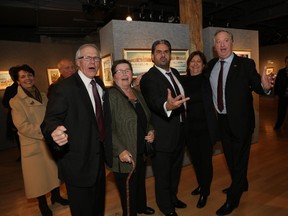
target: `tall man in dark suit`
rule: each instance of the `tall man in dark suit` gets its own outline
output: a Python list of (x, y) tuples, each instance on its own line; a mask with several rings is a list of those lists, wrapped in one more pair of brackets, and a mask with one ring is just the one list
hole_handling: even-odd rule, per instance
[[(176, 216), (175, 208), (185, 208), (186, 204), (181, 201), (177, 198), (178, 185), (181, 171), (184, 152), (184, 128), (185, 115), (180, 115), (185, 112), (183, 104), (190, 98), (184, 98), (184, 91), (180, 81), (180, 76), (178, 71), (174, 68), (170, 68), (171, 52), (171, 44), (166, 40), (158, 40), (153, 43), (151, 56), (154, 66), (145, 74), (143, 76), (140, 83), (142, 93), (151, 111), (151, 122), (156, 132), (155, 146), (156, 154), (152, 159), (152, 165), (155, 178), (155, 182), (156, 200), (159, 208), (164, 215)], [(175, 80), (174, 85), (171, 79)], [(179, 94), (175, 92), (180, 91)]]
[[(107, 157), (112, 154), (110, 120), (111, 122), (108, 93), (99, 77), (95, 77), (100, 65), (100, 52), (94, 44), (85, 44), (80, 47), (76, 53), (76, 60), (79, 70), (71, 76), (55, 86), (54, 92), (49, 99), (45, 117), (41, 127), (44, 135), (48, 143), (56, 150), (60, 151), (62, 154), (58, 160), (59, 178), (65, 182), (67, 190), (71, 213), (74, 216), (103, 216), (105, 204), (105, 172), (104, 159), (111, 167), (112, 159)], [(100, 106), (97, 107), (97, 102), (94, 98), (93, 89), (96, 80), (96, 87), (100, 96), (101, 102), (98, 100)], [(104, 131), (102, 125), (96, 121), (96, 113), (104, 115)], [(103, 109), (103, 113), (99, 111), (98, 108)]]
[(279, 70), (277, 74), (276, 81), (275, 79), (274, 94), (279, 97), (278, 98), (277, 118), (277, 120), (274, 127), (274, 130), (279, 130), (284, 122), (287, 110), (288, 104), (288, 56), (286, 56), (285, 59), (285, 67)]
[[(227, 199), (223, 206), (215, 212), (218, 215), (226, 215), (231, 213), (239, 204), (242, 193), (248, 189), (247, 171), (252, 135), (255, 125), (252, 90), (261, 95), (269, 92), (273, 85), (274, 80), (272, 76), (268, 76), (264, 73), (261, 78), (257, 72), (255, 66), (255, 62), (251, 59), (239, 57), (233, 53), (233, 35), (229, 32), (225, 30), (218, 30), (214, 36), (214, 47), (218, 57), (211, 60), (208, 64), (208, 71), (210, 71), (210, 81), (213, 93), (213, 99), (215, 107), (218, 113), (218, 119), (223, 150), (230, 173), (232, 181), (230, 187), (222, 192), (227, 192)], [(219, 78), (219, 74), (221, 74), (222, 85), (218, 82)], [(220, 73), (221, 63), (223, 67), (222, 73)], [(218, 93), (216, 91), (219, 86)]]

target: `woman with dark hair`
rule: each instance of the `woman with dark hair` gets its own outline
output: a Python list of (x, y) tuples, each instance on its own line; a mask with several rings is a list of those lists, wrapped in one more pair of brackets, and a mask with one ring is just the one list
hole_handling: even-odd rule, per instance
[[(154, 131), (150, 123), (150, 112), (140, 91), (131, 88), (131, 84), (133, 76), (132, 66), (130, 62), (124, 59), (120, 60), (114, 61), (112, 68), (112, 73), (114, 82), (114, 86), (109, 90), (109, 94), (112, 122), (113, 163), (112, 170), (114, 175), (116, 184), (120, 195), (122, 208), (123, 212), (123, 216), (126, 216), (129, 210), (131, 216), (137, 216), (137, 213), (142, 214), (154, 214), (155, 210), (147, 206), (146, 199), (146, 193), (145, 180), (146, 174), (145, 145), (152, 145), (155, 136)], [(126, 195), (126, 180), (133, 168), (132, 160), (135, 162), (136, 168), (131, 177), (129, 183), (129, 199)], [(127, 210), (127, 200), (128, 199), (130, 208)]]
[(210, 194), (210, 187), (212, 179), (213, 171), (212, 161), (213, 147), (217, 139), (217, 123), (216, 114), (212, 99), (212, 93), (209, 78), (205, 76), (205, 67), (207, 63), (205, 55), (199, 51), (193, 51), (187, 59), (187, 75), (183, 79), (183, 84), (186, 96), (191, 98), (187, 103), (187, 144), (196, 175), (198, 186), (195, 190), (192, 191), (192, 195), (201, 195), (197, 204), (197, 208), (203, 208), (206, 204), (208, 195)]
[(37, 197), (40, 210), (43, 216), (51, 216), (52, 212), (48, 206), (45, 194), (51, 191), (51, 203), (57, 202), (63, 205), (68, 205), (68, 200), (64, 199), (60, 196), (60, 189), (59, 191), (60, 181), (58, 175), (57, 167), (44, 140), (40, 127), (43, 120), (46, 109), (47, 99), (46, 94), (40, 92), (34, 84), (35, 71), (29, 66), (25, 64), (15, 68), (15, 78), (19, 85), (16, 96), (10, 100), (10, 105), (12, 109), (12, 118), (15, 126), (16, 126), (20, 140), (22, 169), (26, 196), (28, 199)]

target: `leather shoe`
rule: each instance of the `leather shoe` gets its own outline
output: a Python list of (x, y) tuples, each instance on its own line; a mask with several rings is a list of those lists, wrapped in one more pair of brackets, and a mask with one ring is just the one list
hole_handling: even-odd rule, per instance
[[(229, 189), (231, 188), (229, 187), (224, 189), (221, 191), (225, 194), (227, 194)], [(248, 190), (248, 188), (246, 188), (242, 191), (245, 192), (249, 191)]]
[(179, 200), (178, 200), (174, 202), (173, 201), (173, 206), (176, 208), (186, 208), (187, 206), (188, 205), (183, 202)]
[(154, 209), (150, 207), (146, 207), (146, 209), (145, 210), (141, 212), (136, 212), (139, 214), (151, 215), (155, 213), (155, 210)]
[(167, 216), (177, 216), (179, 215), (175, 212), (171, 212), (167, 214), (164, 215)]
[(232, 212), (237, 206), (230, 204), (232, 203), (225, 202), (223, 206), (222, 206), (216, 211), (216, 215), (221, 216), (227, 215), (231, 213), (232, 213)]
[(201, 190), (200, 186), (199, 186), (191, 192), (191, 195), (199, 195)]
[(205, 196), (201, 195), (199, 198), (198, 202), (196, 206), (198, 207), (196, 208), (203, 208), (206, 204), (207, 200), (207, 196)]

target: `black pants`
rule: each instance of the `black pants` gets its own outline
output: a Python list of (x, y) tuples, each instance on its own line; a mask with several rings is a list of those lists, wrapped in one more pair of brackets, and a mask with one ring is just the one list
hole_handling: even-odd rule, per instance
[(184, 128), (181, 128), (180, 138), (177, 145), (176, 149), (172, 152), (162, 152), (156, 151), (156, 155), (152, 159), (152, 163), (153, 173), (155, 177), (155, 187), (156, 201), (158, 206), (160, 210), (163, 214), (167, 214), (176, 211), (174, 207), (173, 202), (177, 201), (178, 188), (182, 166), (184, 154), (185, 138), (185, 133)]
[(278, 102), (277, 119), (275, 126), (274, 126), (276, 129), (281, 127), (285, 119), (288, 103), (288, 97), (285, 97), (281, 96), (280, 98), (279, 96)]
[[(130, 216), (137, 216), (137, 212), (143, 212), (146, 208), (146, 188), (145, 184), (146, 172), (146, 163), (144, 159), (143, 155), (137, 155), (136, 167), (135, 171), (132, 175), (129, 182), (129, 204)], [(126, 184), (126, 180), (129, 174), (130, 173), (120, 173), (114, 172), (115, 181), (120, 195), (122, 209), (123, 211), (123, 216), (127, 216), (127, 201)]]
[(236, 206), (239, 204), (243, 191), (248, 189), (248, 182), (247, 178), (248, 164), (252, 137), (252, 133), (245, 136), (241, 136), (237, 135), (232, 132), (228, 122), (227, 115), (218, 115), (219, 126), (223, 150), (230, 173), (232, 181), (229, 190), (227, 194), (227, 202), (228, 202)]
[(204, 196), (208, 196), (210, 193), (210, 188), (212, 180), (213, 172), (212, 158), (213, 150), (213, 145), (211, 142), (208, 130), (202, 129), (204, 130), (197, 130), (189, 131), (188, 139), (187, 137), (188, 143), (188, 147), (191, 158), (192, 163), (195, 171), (198, 184), (199, 185), (201, 189), (200, 194)]
[(89, 187), (80, 187), (72, 185), (66, 183), (66, 187), (70, 206), (71, 214), (73, 216), (104, 216), (105, 204), (105, 177), (106, 179), (105, 173), (105, 169), (104, 162), (102, 161), (99, 168), (99, 173), (98, 178), (94, 185), (93, 185)]

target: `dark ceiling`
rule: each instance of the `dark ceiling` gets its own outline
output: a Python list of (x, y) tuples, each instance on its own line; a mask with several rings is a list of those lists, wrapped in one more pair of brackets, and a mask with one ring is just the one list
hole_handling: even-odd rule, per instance
[[(137, 20), (161, 22), (179, 22), (179, 0), (0, 0), (0, 40), (25, 41), (38, 42), (44, 37), (57, 40), (77, 40), (98, 39), (99, 29), (113, 19), (124, 19), (129, 12), (132, 16), (133, 20)], [(203, 28), (210, 26), (246, 29), (255, 30), (259, 30), (259, 45), (264, 46), (274, 44), (288, 43), (288, 0), (203, 0)]]

